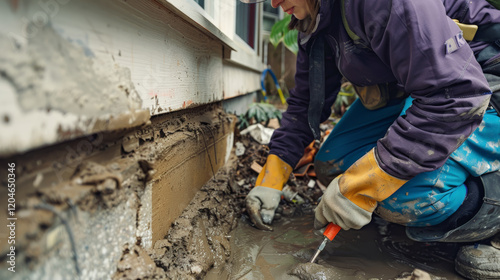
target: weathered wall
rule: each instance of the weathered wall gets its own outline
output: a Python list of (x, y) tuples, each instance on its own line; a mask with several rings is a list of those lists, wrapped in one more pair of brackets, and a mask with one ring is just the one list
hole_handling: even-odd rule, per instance
[(0, 155), (4, 156), (26, 151), (30, 149), (96, 132), (136, 126), (145, 123), (149, 118), (149, 111), (142, 109), (142, 101), (130, 80), (130, 70), (109, 63), (96, 61), (86, 56), (83, 50), (64, 39), (51, 27), (47, 25), (38, 29), (24, 44), (0, 32), (0, 70), (2, 74), (0, 78), (0, 99), (2, 119), (0, 129), (3, 133), (0, 137)]
[[(0, 43), (3, 51), (0, 55), (0, 91), (0, 108), (2, 115), (0, 130), (5, 131), (0, 137), (0, 156), (10, 155), (95, 132), (135, 126), (145, 123), (150, 116), (223, 100), (225, 94), (230, 97), (258, 89), (259, 60), (258, 53), (239, 42), (234, 46), (229, 46), (231, 40), (218, 29), (213, 29), (217, 36), (187, 21), (186, 16), (177, 14), (167, 8), (180, 1), (115, 1), (42, 0), (36, 1), (0, 1)], [(233, 58), (245, 67), (224, 66), (224, 60), (231, 58), (231, 47), (236, 47)], [(231, 11), (235, 6), (227, 5), (227, 0), (224, 6)]]
[[(250, 71), (249, 73), (248, 69), (243, 69), (239, 66), (233, 63), (225, 63), (223, 73), (223, 89), (225, 99), (232, 98), (238, 96), (261, 89), (260, 80), (261, 72)], [(246, 83), (241, 83), (242, 80), (246, 80)]]

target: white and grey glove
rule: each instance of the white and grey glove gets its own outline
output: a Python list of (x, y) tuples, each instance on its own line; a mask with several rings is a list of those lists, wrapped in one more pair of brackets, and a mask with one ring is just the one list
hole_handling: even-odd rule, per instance
[(375, 148), (359, 159), (342, 174), (332, 181), (325, 192), (321, 201), (315, 211), (315, 228), (320, 228), (330, 222), (338, 225), (345, 230), (352, 229), (358, 229), (369, 223), (373, 212), (377, 206), (378, 202), (382, 201), (386, 199), (401, 187), (407, 180), (397, 178), (387, 173), (380, 168), (375, 155), (376, 152)]
[(273, 231), (272, 227), (265, 224), (271, 224), (274, 217), (276, 209), (278, 208), (283, 192), (279, 190), (267, 187), (260, 186), (256, 186), (249, 192), (245, 200), (248, 213), (249, 213), (250, 218), (257, 228), (265, 230)]
[(345, 197), (340, 191), (338, 183), (340, 176), (339, 176), (332, 181), (323, 195), (320, 202), (315, 210), (315, 220), (314, 225), (315, 229), (320, 229), (326, 226), (330, 222), (339, 225), (343, 230), (355, 229), (359, 229), (370, 222), (372, 213), (361, 208)]

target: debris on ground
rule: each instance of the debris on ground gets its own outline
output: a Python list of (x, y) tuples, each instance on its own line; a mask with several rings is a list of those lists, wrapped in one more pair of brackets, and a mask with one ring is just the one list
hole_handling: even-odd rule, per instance
[[(322, 196), (323, 192), (316, 179), (311, 157), (308, 162), (299, 163), (298, 168), (291, 174), (289, 179), (283, 190), (284, 198), (276, 211), (275, 220), (279, 220), (283, 216), (293, 216), (296, 211), (301, 211), (300, 208), (309, 208), (317, 204), (318, 199)], [(238, 159), (234, 176), (232, 187), (234, 191), (238, 192), (239, 205), (244, 215), (246, 212), (244, 199), (246, 195), (255, 185), (256, 178), (264, 165), (269, 154), (269, 147), (260, 143), (248, 134), (241, 134), (237, 136), (236, 143), (238, 143)]]
[(265, 127), (261, 124), (254, 124), (243, 130), (240, 134), (243, 135), (249, 134), (253, 139), (261, 144), (265, 144), (265, 145), (269, 144), (272, 135), (274, 131), (275, 130), (267, 127)]

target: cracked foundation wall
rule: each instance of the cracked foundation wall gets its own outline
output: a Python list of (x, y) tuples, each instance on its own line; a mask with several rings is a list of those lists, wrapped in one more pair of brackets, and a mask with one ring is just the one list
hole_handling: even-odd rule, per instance
[[(16, 236), (16, 274), (7, 270), (9, 247), (7, 241), (9, 233), (7, 228), (0, 228), (0, 279), (76, 279), (77, 273), (84, 279), (109, 279), (116, 273), (120, 260), (137, 246), (150, 249), (154, 242), (165, 237), (173, 221), (177, 218), (199, 190), (226, 162), (231, 151), (235, 120), (223, 112), (221, 104), (213, 104), (153, 118), (150, 123), (139, 128), (103, 133), (92, 138), (83, 138), (8, 158), (0, 158), (0, 164), (16, 161), (18, 181)], [(83, 143), (91, 144), (85, 153), (74, 153)], [(1, 204), (0, 219), (6, 220), (7, 205)], [(0, 191), (0, 197), (7, 197), (3, 187)], [(0, 178), (7, 178), (3, 170)]]

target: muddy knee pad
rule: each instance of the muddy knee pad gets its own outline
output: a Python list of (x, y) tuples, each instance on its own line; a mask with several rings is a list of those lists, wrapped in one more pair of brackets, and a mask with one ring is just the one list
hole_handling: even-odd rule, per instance
[(447, 219), (438, 225), (426, 227), (406, 227), (406, 233), (409, 238), (416, 241), (429, 242), (437, 241), (444, 242), (473, 242), (489, 238), (500, 232), (500, 171), (484, 174), (479, 177), (469, 177), (465, 183), (468, 189), (468, 193), (461, 207), (452, 215)]

